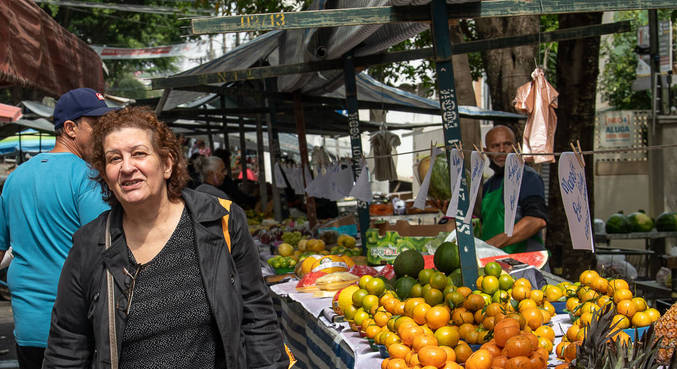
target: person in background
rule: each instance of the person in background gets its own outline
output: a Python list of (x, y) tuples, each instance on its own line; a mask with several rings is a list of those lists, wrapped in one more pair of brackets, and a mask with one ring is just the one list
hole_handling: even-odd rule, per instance
[[(223, 181), (219, 187), (220, 190), (227, 194), (228, 198), (236, 203), (243, 208), (250, 209), (254, 207), (256, 202), (256, 198), (247, 194), (240, 189), (235, 181), (225, 171)], [(224, 165), (228, 165), (230, 162), (230, 152), (224, 149), (219, 148), (214, 151), (214, 156), (221, 158)]]
[(78, 228), (88, 223), (109, 207), (102, 199), (101, 190), (91, 178), (94, 174), (85, 161), (90, 157), (92, 150), (92, 133), (97, 124), (97, 118), (111, 110), (105, 103), (103, 95), (89, 88), (79, 88), (68, 92), (61, 96), (55, 105), (54, 118), (56, 141), (52, 151), (39, 154), (16, 168), (5, 181), (0, 201), (0, 260), (11, 245), (14, 257), (9, 267), (7, 280), (12, 297), (11, 301), (14, 319), (14, 332), (17, 344), (17, 354), (20, 368), (41, 368), (49, 330), (51, 313), (57, 292), (57, 284), (62, 267), (72, 245), (72, 236)]
[(503, 195), (504, 171), (507, 154), (511, 153), (515, 144), (515, 134), (509, 127), (500, 125), (490, 130), (486, 135), (485, 140), (486, 145), (485, 149), (490, 157), (490, 166), (494, 171), (494, 175), (484, 183), (481, 207), (482, 233), (482, 239), (494, 246), (502, 249), (508, 253), (516, 253), (545, 250), (541, 231), (547, 224), (547, 211), (545, 202), (543, 181), (536, 171), (525, 165), (519, 195), (516, 220), (513, 233), (510, 237), (504, 232), (504, 216), (505, 212)]
[(198, 153), (203, 156), (210, 156), (211, 154), (211, 149), (205, 144), (204, 140), (200, 139), (197, 142)]
[(60, 278), (43, 368), (194, 368), (254, 368), (287, 369), (290, 363), (268, 289), (263, 280), (258, 261), (258, 251), (250, 235), (244, 211), (238, 206), (204, 193), (184, 188), (189, 176), (174, 134), (148, 108), (132, 107), (110, 113), (101, 119), (94, 133), (95, 150), (92, 164), (99, 172), (98, 181), (112, 209), (77, 231), (73, 237), (73, 247), (66, 261)]
[(223, 160), (216, 156), (205, 157), (201, 156), (195, 162), (196, 168), (201, 180), (202, 184), (197, 187), (196, 190), (202, 192), (210, 194), (218, 198), (231, 200), (229, 196), (219, 188), (223, 183), (227, 173), (225, 167)]

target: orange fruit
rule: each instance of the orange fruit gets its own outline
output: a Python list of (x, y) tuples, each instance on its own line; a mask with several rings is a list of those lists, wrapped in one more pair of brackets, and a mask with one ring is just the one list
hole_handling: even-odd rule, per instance
[(547, 352), (551, 352), (553, 348), (553, 342), (547, 338), (543, 337), (539, 337), (538, 342), (540, 347), (544, 348)]
[(481, 324), (482, 328), (489, 330), (493, 330), (495, 325), (495, 321), (496, 317), (491, 316), (489, 317), (485, 317)]
[(451, 315), (448, 309), (442, 306), (436, 306), (431, 308), (426, 312), (425, 317), (425, 322), (431, 330), (436, 330), (441, 327), (446, 326), (449, 322), (451, 318)]
[(463, 367), (462, 367), (454, 361), (451, 361), (449, 359), (441, 369), (463, 369)]
[(426, 320), (425, 321), (427, 311), (431, 309), (431, 306), (426, 303), (421, 303), (423, 304), (418, 304), (414, 309), (413, 314), (413, 318), (416, 323), (420, 325), (425, 324)]
[(492, 361), (492, 367), (495, 368), (504, 368), (506, 365), (508, 361), (508, 358), (504, 355), (500, 354), (502, 355), (496, 356), (495, 355)]
[(627, 282), (625, 280), (621, 279), (614, 279), (610, 281), (609, 282), (609, 286), (607, 292), (607, 294), (614, 295), (615, 291), (623, 289), (628, 289), (629, 291), (629, 286)]
[(637, 313), (633, 315), (631, 321), (634, 327), (642, 327), (650, 325), (652, 323), (650, 315), (646, 312), (637, 312)]
[[(521, 313), (522, 312), (527, 309), (534, 308), (535, 308), (539, 305), (533, 300), (529, 298), (528, 298), (519, 302), (518, 309)], [(536, 290), (532, 291), (533, 292)]]
[(457, 308), (452, 311), (452, 319), (455, 325), (460, 326), (464, 324), (465, 323), (470, 323), (474, 321), (474, 317), (472, 313), (468, 311), (464, 308)]
[(541, 305), (543, 301), (544, 297), (544, 292), (541, 290), (535, 289), (530, 291), (529, 299), (533, 300), (537, 305)]
[(574, 312), (575, 308), (580, 304), (580, 302), (579, 298), (575, 297), (571, 297), (567, 299), (566, 304), (566, 309), (570, 312)]
[(657, 309), (653, 308), (650, 308), (646, 310), (647, 314), (649, 314), (650, 317), (652, 322), (653, 322), (657, 321), (660, 317), (660, 313)]
[(555, 337), (555, 333), (552, 327), (548, 326), (540, 326), (533, 332), (536, 336), (545, 338), (552, 342), (554, 342)]
[(515, 284), (512, 289), (512, 296), (514, 300), (520, 301), (529, 297), (530, 292), (529, 288), (523, 285), (517, 285)]
[(411, 352), (411, 349), (407, 346), (403, 344), (399, 343), (395, 343), (390, 345), (387, 349), (389, 354), (391, 358), (400, 358), (404, 359), (407, 354)]
[(606, 294), (608, 289), (609, 284), (608, 280), (602, 277), (595, 278), (591, 285), (592, 288), (602, 294)]
[(467, 298), (472, 292), (472, 291), (470, 288), (463, 286), (456, 288), (456, 292), (458, 292), (462, 294), (463, 296)]
[(513, 287), (516, 286), (523, 286), (529, 289), (530, 291), (532, 288), (532, 286), (529, 280), (525, 278), (519, 278), (514, 282)]
[[(428, 346), (438, 346), (438, 344), (437, 340), (434, 336), (426, 335), (419, 335), (414, 338), (412, 346), (414, 350), (414, 351), (419, 352), (421, 348)], [(419, 360), (421, 359), (419, 356)]]
[(581, 327), (587, 327), (590, 323), (592, 319), (592, 313), (588, 313), (583, 313), (580, 317), (580, 323)]
[(630, 323), (629, 318), (621, 314), (616, 314), (613, 318), (612, 320), (611, 327), (613, 327), (613, 330), (626, 329), (630, 327)]
[(470, 356), (472, 354), (472, 350), (468, 344), (463, 343), (459, 343), (454, 349), (456, 356), (456, 362), (459, 363), (464, 363)]
[(468, 296), (467, 295), (466, 299), (463, 304), (463, 307), (472, 312), (474, 312), (481, 309), (485, 306), (485, 301), (483, 297), (477, 294), (472, 294)]
[(634, 304), (635, 304), (637, 308), (637, 312), (641, 312), (645, 311), (648, 307), (646, 301), (645, 302), (644, 298), (638, 297), (634, 297), (632, 300)]
[(579, 281), (584, 285), (591, 285), (595, 279), (599, 278), (599, 274), (596, 271), (592, 270), (587, 270), (583, 272), (582, 272), (579, 278)]
[(597, 299), (596, 303), (598, 306), (603, 307), (607, 304), (612, 302), (612, 298), (610, 296), (606, 295), (602, 295)]
[(576, 358), (577, 352), (577, 348), (580, 344), (580, 342), (572, 342), (564, 348), (563, 353), (563, 354), (565, 361), (570, 362)]
[(540, 309), (536, 308), (530, 308), (523, 311), (522, 315), (526, 321), (527, 325), (533, 330), (534, 330), (541, 326), (544, 322), (543, 315)]
[(614, 291), (613, 297), (614, 303), (618, 304), (620, 301), (627, 300), (631, 300), (633, 297), (632, 292), (628, 289), (618, 289)]
[(632, 317), (637, 312), (637, 308), (635, 304), (632, 300), (628, 299), (627, 300), (623, 300), (618, 302), (616, 306), (616, 309), (618, 313), (624, 315), (628, 317)]
[(434, 333), (434, 335), (437, 340), (439, 345), (443, 346), (454, 347), (458, 344), (459, 336), (459, 331), (457, 327), (448, 326), (444, 326), (437, 329)]
[(508, 358), (513, 358), (519, 356), (528, 356), (534, 349), (530, 340), (530, 339), (523, 335), (520, 335), (509, 338), (507, 341), (504, 348), (504, 352)]
[(394, 321), (393, 330), (394, 331), (399, 332), (400, 326), (404, 325), (405, 324), (416, 324), (416, 323), (411, 317), (407, 316), (400, 316)]
[(452, 347), (446, 346), (439, 346), (440, 348), (444, 350), (447, 355), (446, 360), (446, 362), (450, 362), (450, 361), (454, 362), (456, 358), (456, 356), (455, 352)]
[(423, 346), (418, 352), (418, 358), (421, 364), (425, 366), (431, 366), (437, 368), (442, 367), (447, 360), (447, 354), (445, 350), (437, 346)]
[(387, 365), (387, 369), (406, 369), (408, 366), (404, 359), (400, 358), (392, 358), (394, 359), (390, 359), (388, 364)]
[(489, 351), (485, 349), (480, 349), (471, 354), (469, 358), (465, 362), (465, 369), (490, 369), (492, 364), (493, 359), (493, 355)]
[(579, 329), (580, 331), (580, 326), (579, 326), (575, 324), (570, 326), (566, 333), (566, 337), (572, 342), (577, 340), (577, 336)]
[(413, 317), (413, 311), (414, 309), (418, 304), (425, 303), (425, 299), (418, 297), (416, 298), (408, 298), (405, 302), (404, 309), (404, 313), (406, 316)]
[(373, 317), (374, 321), (377, 326), (382, 327), (386, 326), (389, 319), (390, 319), (390, 315), (388, 313), (381, 311), (379, 311), (375, 313)]
[(381, 328), (376, 325), (369, 325), (365, 331), (365, 334), (368, 338), (373, 339), (374, 339), (377, 334), (381, 332)]
[(409, 325), (405, 326), (398, 331), (401, 341), (405, 344), (409, 346), (413, 345), (414, 338), (420, 335), (424, 334), (423, 328), (415, 324), (413, 325)]
[(554, 306), (548, 301), (544, 301), (543, 304), (542, 309), (548, 312), (552, 318), (555, 314), (556, 316), (556, 310)]
[(566, 347), (569, 343), (570, 342), (562, 341), (556, 346), (555, 351), (555, 352), (558, 358), (563, 358), (563, 352)]
[(494, 357), (498, 356), (502, 354), (502, 349), (496, 344), (494, 340), (492, 340), (488, 342), (483, 344), (480, 348), (488, 351)]

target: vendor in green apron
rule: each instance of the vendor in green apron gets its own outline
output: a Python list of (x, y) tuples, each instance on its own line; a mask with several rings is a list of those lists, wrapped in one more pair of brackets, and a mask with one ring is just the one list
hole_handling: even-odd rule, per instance
[(547, 210), (545, 204), (543, 179), (530, 167), (525, 165), (519, 196), (516, 220), (512, 236), (508, 237), (504, 230), (504, 220), (505, 214), (503, 194), (504, 170), (507, 154), (512, 152), (515, 144), (515, 135), (511, 129), (506, 126), (499, 125), (490, 130), (485, 137), (485, 151), (505, 153), (506, 154), (489, 154), (491, 162), (490, 167), (496, 172), (483, 184), (483, 195), (481, 204), (482, 238), (489, 244), (502, 249), (508, 253), (517, 253), (544, 250), (541, 231), (547, 224)]

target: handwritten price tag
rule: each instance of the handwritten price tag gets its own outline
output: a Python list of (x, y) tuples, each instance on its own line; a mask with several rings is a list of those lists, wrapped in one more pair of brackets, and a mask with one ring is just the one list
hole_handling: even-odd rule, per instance
[(469, 206), (466, 213), (464, 221), (466, 223), (471, 223), (472, 215), (483, 174), (486, 162), (485, 161), (480, 153), (474, 150), (471, 154), (471, 186), (470, 191)]
[(504, 181), (504, 206), (505, 210), (504, 223), (504, 230), (508, 237), (512, 236), (515, 220), (523, 174), (524, 164), (515, 153), (509, 153), (506, 159)]
[(452, 149), (450, 156), (451, 161), (450, 172), (450, 178), (451, 198), (447, 209), (446, 216), (449, 217), (456, 217), (456, 215), (458, 208), (460, 185), (461, 184), (463, 168), (463, 159), (460, 152), (456, 149)]
[(433, 152), (430, 159), (430, 164), (427, 172), (421, 185), (413, 206), (415, 208), (424, 209), (430, 185), (431, 176), (436, 158), (441, 151), (438, 147), (433, 147)]
[(574, 249), (590, 250), (594, 252), (593, 236), (592, 231), (586, 182), (584, 169), (578, 161), (575, 154), (571, 152), (564, 152), (560, 158), (558, 166), (560, 189), (568, 222), (572, 244)]

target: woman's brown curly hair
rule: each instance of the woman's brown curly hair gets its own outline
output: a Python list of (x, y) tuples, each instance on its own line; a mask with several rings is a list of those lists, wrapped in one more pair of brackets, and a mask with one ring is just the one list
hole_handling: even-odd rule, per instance
[(175, 201), (181, 197), (181, 193), (189, 179), (186, 162), (182, 154), (178, 140), (172, 131), (164, 123), (159, 121), (153, 111), (146, 107), (126, 107), (106, 114), (100, 118), (94, 126), (93, 135), (94, 149), (90, 164), (99, 172), (93, 179), (99, 183), (102, 189), (103, 199), (113, 206), (117, 201), (104, 179), (106, 163), (105, 154), (103, 146), (104, 140), (110, 133), (122, 128), (137, 128), (151, 131), (151, 139), (153, 146), (163, 161), (170, 157), (173, 161), (171, 177), (167, 181), (168, 198)]

